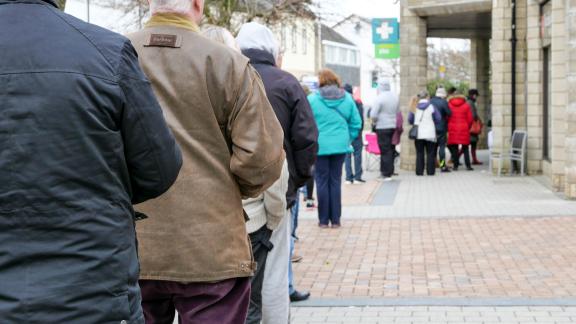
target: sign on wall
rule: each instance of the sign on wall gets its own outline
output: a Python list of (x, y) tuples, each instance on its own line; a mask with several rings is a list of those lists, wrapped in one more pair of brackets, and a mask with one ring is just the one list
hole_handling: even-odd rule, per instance
[(399, 23), (397, 18), (376, 18), (372, 20), (372, 26), (373, 44), (399, 44)]
[(400, 56), (400, 45), (398, 44), (376, 44), (375, 47), (375, 58), (380, 59), (398, 59)]

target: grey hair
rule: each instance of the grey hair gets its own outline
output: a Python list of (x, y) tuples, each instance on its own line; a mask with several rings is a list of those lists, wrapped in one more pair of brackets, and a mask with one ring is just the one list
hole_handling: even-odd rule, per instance
[(207, 25), (202, 27), (202, 34), (207, 38), (227, 46), (237, 51), (241, 51), (233, 35), (229, 31), (222, 27), (210, 25)]
[(152, 14), (159, 13), (178, 13), (187, 14), (191, 11), (192, 7), (192, 0), (151, 0), (150, 5), (150, 9)]

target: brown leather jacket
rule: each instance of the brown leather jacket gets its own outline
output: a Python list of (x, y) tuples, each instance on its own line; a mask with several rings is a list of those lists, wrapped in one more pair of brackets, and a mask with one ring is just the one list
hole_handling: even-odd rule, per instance
[(163, 280), (182, 282), (210, 282), (252, 275), (254, 268), (242, 205), (242, 199), (259, 195), (279, 178), (285, 157), (283, 150), (283, 131), (267, 99), (261, 79), (242, 55), (206, 39), (195, 31), (177, 26), (167, 25), (150, 27), (128, 36), (139, 54), (140, 63), (151, 82), (168, 122), (181, 148), (184, 162), (176, 183), (168, 193), (157, 199), (135, 207), (150, 217), (137, 224), (142, 279)]

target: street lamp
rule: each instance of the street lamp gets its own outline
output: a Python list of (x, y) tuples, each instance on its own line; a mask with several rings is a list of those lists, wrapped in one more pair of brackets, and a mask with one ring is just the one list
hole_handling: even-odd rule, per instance
[(86, 0), (87, 16), (87, 21), (89, 24), (90, 20), (90, 0)]

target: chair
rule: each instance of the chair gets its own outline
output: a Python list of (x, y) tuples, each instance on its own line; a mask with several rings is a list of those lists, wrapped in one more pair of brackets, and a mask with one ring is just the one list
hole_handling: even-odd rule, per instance
[(492, 168), (492, 160), (495, 159), (498, 163), (498, 175), (500, 178), (503, 163), (504, 159), (510, 160), (510, 174), (512, 174), (514, 169), (512, 165), (513, 161), (520, 161), (520, 172), (521, 176), (525, 175), (526, 154), (527, 136), (527, 132), (523, 130), (514, 130), (510, 143), (510, 147), (507, 153), (490, 152), (490, 171)]
[(366, 155), (366, 170), (374, 170), (374, 165), (376, 165), (376, 170), (379, 170), (380, 160), (380, 156), (381, 152), (378, 144), (377, 135), (374, 133), (365, 133), (365, 141), (364, 143)]

